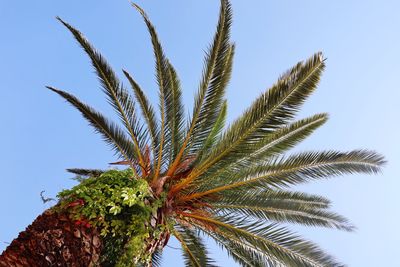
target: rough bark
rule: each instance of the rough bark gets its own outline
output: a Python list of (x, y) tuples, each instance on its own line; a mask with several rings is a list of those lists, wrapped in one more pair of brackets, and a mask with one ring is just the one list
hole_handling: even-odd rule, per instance
[(34, 222), (23, 231), (19, 235), (7, 248), (0, 256), (0, 267), (23, 267), (27, 266), (31, 267), (58, 266), (68, 266), (72, 267), (85, 266), (98, 266), (102, 247), (101, 241), (98, 231), (87, 225), (78, 225), (71, 220), (66, 213), (58, 213), (48, 210), (36, 218)]

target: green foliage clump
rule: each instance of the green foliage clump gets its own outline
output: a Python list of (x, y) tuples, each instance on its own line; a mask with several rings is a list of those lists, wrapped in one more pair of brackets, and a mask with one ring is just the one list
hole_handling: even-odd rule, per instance
[(99, 230), (103, 239), (103, 243), (102, 264), (116, 266), (133, 266), (137, 263), (148, 261), (151, 255), (146, 255), (145, 249), (146, 239), (154, 235), (150, 232), (157, 230), (148, 226), (152, 213), (157, 210), (159, 203), (150, 201), (151, 196), (148, 183), (143, 179), (134, 179), (134, 174), (131, 168), (123, 171), (113, 170), (108, 171), (97, 177), (91, 177), (84, 180), (78, 185), (71, 189), (65, 190), (59, 193), (60, 203), (56, 208), (60, 210), (67, 210), (71, 217), (78, 224), (82, 224), (88, 227), (94, 227)]

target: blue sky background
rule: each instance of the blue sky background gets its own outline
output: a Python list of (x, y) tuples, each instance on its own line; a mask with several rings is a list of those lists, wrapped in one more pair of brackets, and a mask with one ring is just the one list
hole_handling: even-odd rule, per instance
[[(304, 0), (298, 1), (232, 0), (234, 15), (232, 38), (237, 45), (233, 76), (228, 90), (229, 110), (229, 122), (235, 118), (286, 69), (317, 51), (323, 51), (327, 59), (327, 68), (319, 88), (305, 105), (299, 117), (321, 112), (330, 112), (330, 121), (295, 150), (371, 148), (383, 153), (389, 162), (382, 175), (372, 176), (359, 175), (342, 177), (305, 185), (295, 188), (324, 195), (333, 200), (333, 209), (349, 218), (358, 228), (355, 234), (323, 229), (294, 227), (304, 236), (316, 242), (348, 266), (398, 266), (397, 256), (400, 242), (399, 217), (399, 129), (400, 24), (400, 1), (343, 0), (331, 1)], [(111, 113), (87, 58), (70, 35), (55, 19), (57, 15), (79, 28), (104, 55), (121, 75), (121, 67), (129, 70), (141, 84), (153, 101), (157, 100), (152, 50), (146, 29), (140, 17), (125, 0), (13, 1), (0, 1), (0, 143), (1, 149), (0, 206), (2, 210), (0, 224), (0, 251), (45, 208), (39, 197), (40, 190), (46, 190), (46, 195), (54, 197), (59, 190), (73, 186), (72, 176), (63, 170), (70, 167), (108, 168), (107, 163), (115, 160), (112, 153), (75, 110), (53, 93), (43, 88), (52, 85), (73, 93), (105, 113)], [(219, 1), (137, 0), (139, 4), (147, 11), (158, 31), (166, 52), (180, 74), (187, 111), (191, 110), (193, 97), (200, 79), (204, 51), (211, 40), (216, 25)], [(167, 247), (164, 257), (164, 266), (182, 267), (179, 251)], [(216, 247), (212, 245), (212, 253), (222, 266), (236, 266)], [(170, 246), (179, 246), (171, 241)]]

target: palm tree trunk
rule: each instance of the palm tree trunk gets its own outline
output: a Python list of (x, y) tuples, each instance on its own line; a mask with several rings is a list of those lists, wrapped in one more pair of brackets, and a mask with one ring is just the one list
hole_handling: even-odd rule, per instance
[(78, 225), (71, 220), (66, 213), (59, 213), (47, 209), (43, 214), (37, 217), (34, 222), (18, 235), (0, 256), (0, 266), (5, 267), (66, 266), (76, 267), (81, 266), (98, 266), (102, 247), (101, 240), (97, 229), (93, 229), (90, 225)]

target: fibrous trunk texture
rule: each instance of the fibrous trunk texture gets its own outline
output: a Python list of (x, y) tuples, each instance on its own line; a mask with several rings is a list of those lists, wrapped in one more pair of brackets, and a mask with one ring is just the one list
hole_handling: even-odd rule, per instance
[[(170, 236), (169, 232), (165, 231), (163, 231), (158, 237), (154, 236), (154, 232), (150, 232), (150, 235), (146, 243), (146, 253), (152, 255), (158, 250), (162, 250), (167, 244), (169, 240)], [(158, 209), (152, 216), (150, 220), (150, 227), (154, 229), (156, 229), (157, 225), (164, 225), (164, 220), (163, 209)], [(151, 267), (151, 262), (150, 265)]]
[(3, 267), (26, 267), (61, 266), (68, 266), (72, 267), (79, 266), (98, 266), (102, 247), (101, 240), (98, 231), (87, 225), (77, 224), (72, 221), (66, 213), (60, 213), (48, 210), (41, 215), (14, 240), (0, 256), (0, 266)]

